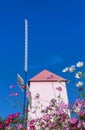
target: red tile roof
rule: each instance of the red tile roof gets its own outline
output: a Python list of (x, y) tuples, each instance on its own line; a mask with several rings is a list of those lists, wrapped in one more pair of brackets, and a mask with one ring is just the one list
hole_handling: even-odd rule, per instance
[(52, 81), (50, 82), (56, 81), (60, 81), (65, 82), (67, 80), (63, 78), (47, 70), (44, 70), (42, 71), (32, 78), (31, 77), (30, 82), (47, 82)]

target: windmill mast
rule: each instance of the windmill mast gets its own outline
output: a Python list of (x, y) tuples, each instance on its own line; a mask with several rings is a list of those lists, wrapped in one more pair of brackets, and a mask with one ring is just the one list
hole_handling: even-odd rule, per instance
[(27, 114), (26, 116), (27, 112), (26, 114), (27, 105), (26, 92), (26, 86), (27, 78), (28, 64), (28, 22), (26, 18), (25, 21), (25, 55), (24, 59), (25, 57), (24, 64), (24, 69), (25, 73), (24, 82), (25, 88), (24, 93), (24, 97), (23, 110), (24, 121), (24, 125), (26, 125)]
[(28, 66), (28, 22), (26, 18), (25, 20), (25, 61), (24, 68), (25, 72), (27, 72)]

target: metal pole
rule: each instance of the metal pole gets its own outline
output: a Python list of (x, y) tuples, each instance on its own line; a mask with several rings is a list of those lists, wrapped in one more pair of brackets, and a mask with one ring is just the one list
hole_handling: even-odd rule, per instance
[(24, 126), (27, 125), (26, 121), (27, 123), (26, 119), (27, 121), (26, 116), (26, 84), (27, 76), (27, 72), (25, 70), (25, 80), (24, 78), (25, 85), (24, 83), (25, 87), (24, 92), (24, 97), (23, 110), (23, 116), (24, 120), (23, 124)]

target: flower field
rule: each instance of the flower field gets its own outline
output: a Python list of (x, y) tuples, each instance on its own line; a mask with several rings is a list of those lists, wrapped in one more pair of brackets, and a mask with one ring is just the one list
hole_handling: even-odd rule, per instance
[[(55, 99), (51, 99), (48, 106), (43, 109), (43, 106), (41, 110), (42, 115), (43, 116), (39, 118), (37, 117), (36, 119), (26, 120), (26, 127), (23, 123), (23, 114), (18, 112), (13, 114), (9, 114), (6, 119), (2, 120), (4, 119), (0, 118), (0, 129), (3, 130), (85, 130), (85, 86), (84, 82), (85, 78), (84, 66), (84, 62), (79, 62), (75, 64), (77, 65), (73, 65), (70, 67), (66, 67), (63, 71), (64, 74), (65, 72), (68, 76), (68, 73), (73, 76), (75, 76), (72, 78), (76, 79), (74, 84), (76, 88), (76, 92), (79, 93), (79, 98), (75, 99), (75, 101), (72, 105), (71, 103), (65, 104), (61, 98), (61, 95), (60, 95)], [(40, 95), (37, 93), (35, 97), (35, 102), (36, 102), (42, 106), (42, 105), (40, 102)], [(60, 86), (56, 88), (56, 91), (60, 91), (58, 92), (61, 94), (62, 89)], [(12, 91), (10, 94), (10, 96), (19, 96), (19, 94), (17, 93), (14, 94)], [(72, 82), (71, 79), (68, 79), (67, 81), (68, 85)], [(27, 93), (26, 95), (28, 99), (31, 95), (31, 93)], [(31, 110), (26, 110), (26, 114), (27, 112), (29, 116), (30, 111)], [(12, 89), (14, 88), (13, 84), (11, 87), (10, 85), (10, 89)], [(32, 114), (36, 114), (36, 109), (35, 112)]]

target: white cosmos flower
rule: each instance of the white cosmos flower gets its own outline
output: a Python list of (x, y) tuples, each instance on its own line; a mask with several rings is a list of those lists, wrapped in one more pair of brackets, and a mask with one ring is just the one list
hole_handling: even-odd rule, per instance
[(49, 130), (48, 126), (46, 129), (45, 127), (45, 130)]
[(76, 67), (82, 67), (84, 64), (84, 62), (78, 62), (77, 64), (76, 62)]
[(69, 68), (67, 66), (65, 69), (64, 68), (62, 72), (68, 72), (69, 70)]
[(72, 65), (69, 69), (70, 72), (74, 72), (75, 70), (75, 65)]
[(78, 81), (80, 82), (76, 83), (76, 86), (79, 87), (83, 86), (83, 82), (82, 81)]
[(82, 72), (77, 72), (75, 76), (77, 78), (81, 78), (82, 76)]
[(79, 113), (81, 109), (78, 107), (77, 107), (73, 110), (75, 113)]

